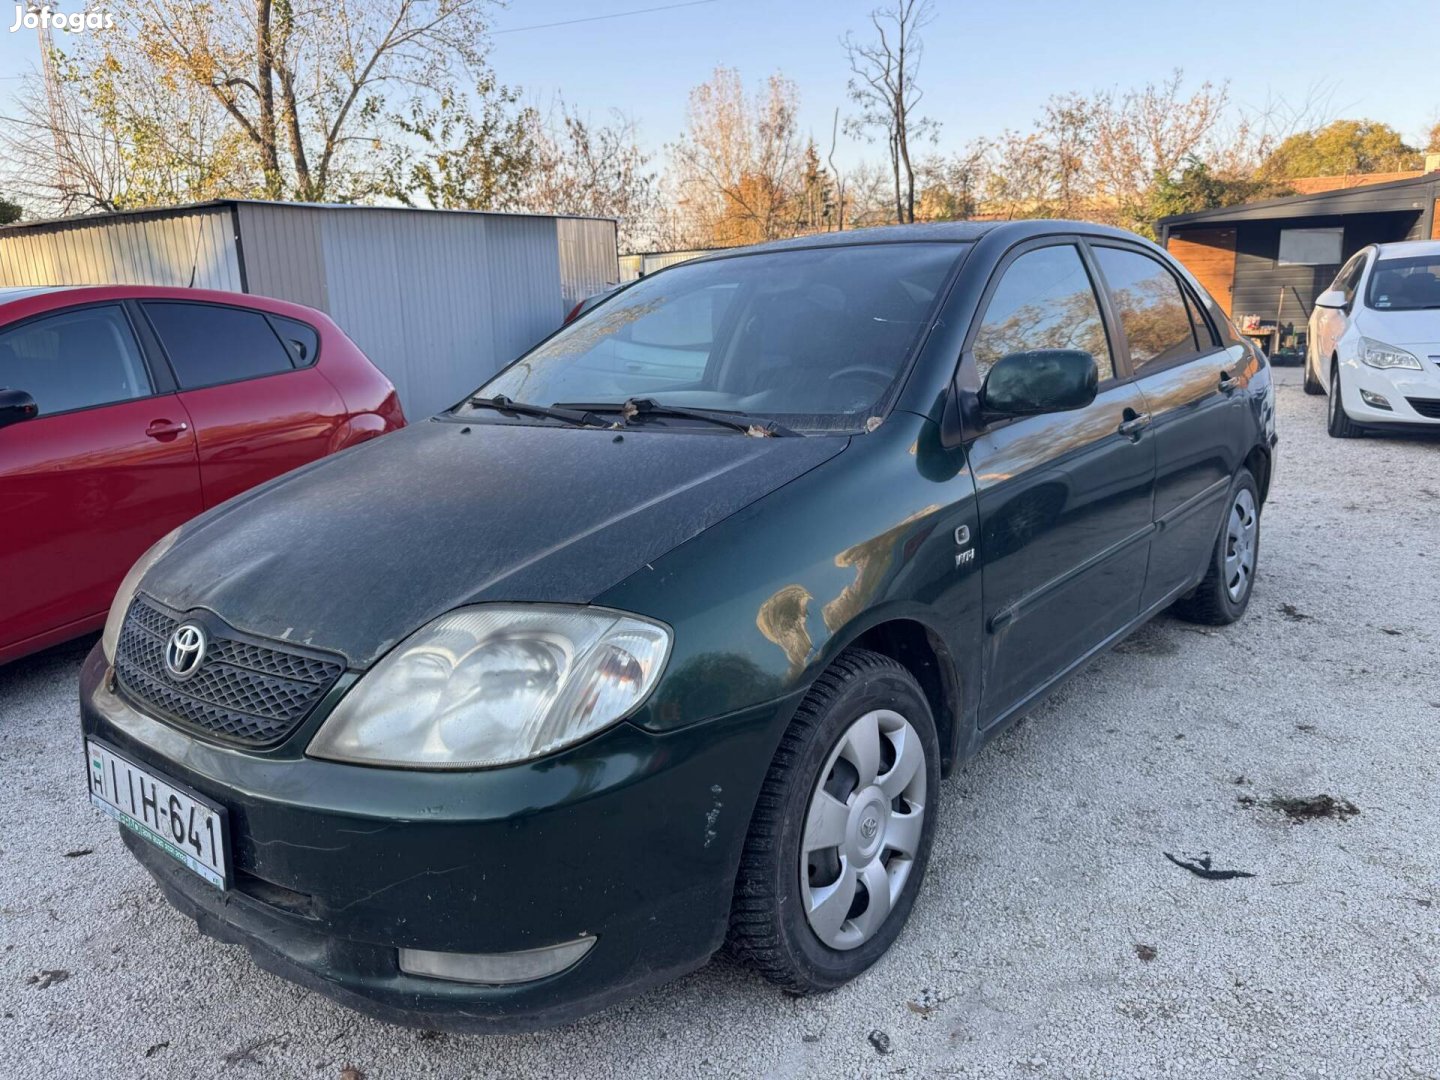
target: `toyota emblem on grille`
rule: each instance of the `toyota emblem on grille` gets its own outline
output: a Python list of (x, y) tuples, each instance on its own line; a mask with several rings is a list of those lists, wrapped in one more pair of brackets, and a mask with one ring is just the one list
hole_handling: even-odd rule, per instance
[(204, 659), (207, 645), (207, 638), (202, 628), (193, 623), (184, 623), (177, 627), (170, 637), (165, 649), (164, 664), (167, 672), (178, 681), (188, 679), (198, 671)]

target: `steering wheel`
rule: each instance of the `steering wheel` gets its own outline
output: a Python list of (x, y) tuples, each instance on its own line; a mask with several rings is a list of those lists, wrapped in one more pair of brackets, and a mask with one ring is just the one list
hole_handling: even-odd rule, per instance
[(883, 383), (888, 384), (895, 376), (896, 372), (862, 364), (845, 367), (827, 375), (827, 382), (842, 378), (857, 375), (870, 376)]

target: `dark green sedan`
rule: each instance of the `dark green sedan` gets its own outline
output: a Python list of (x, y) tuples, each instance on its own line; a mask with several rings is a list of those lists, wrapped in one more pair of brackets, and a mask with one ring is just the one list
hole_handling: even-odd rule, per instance
[(1163, 609), (1212, 625), (1239, 619), (1251, 595), (1275, 441), (1272, 373), (1190, 276), (1162, 251), (1127, 232), (1049, 221), (921, 226), (839, 233), (717, 254), (644, 278), (542, 342), (445, 414), (291, 473), (220, 506), (162, 540), (131, 570), (81, 678), (88, 789), (174, 905), (217, 939), (244, 944), (263, 967), (366, 1012), (409, 1025), (476, 1031), (525, 1030), (568, 1020), (700, 966), (724, 945), (790, 992), (825, 991), (859, 975), (892, 945), (920, 895), (936, 821), (946, 811), (942, 778), (1080, 666)]

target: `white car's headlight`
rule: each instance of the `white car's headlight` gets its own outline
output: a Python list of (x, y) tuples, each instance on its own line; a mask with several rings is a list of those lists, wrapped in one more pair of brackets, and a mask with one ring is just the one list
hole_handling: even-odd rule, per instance
[(146, 573), (173, 545), (181, 529), (176, 528), (152, 545), (136, 562), (123, 579), (110, 607), (102, 636), (102, 651), (108, 663), (113, 664), (120, 634), (126, 614), (142, 579)]
[(1362, 338), (1360, 354), (1361, 360), (1369, 366), (1382, 369), (1403, 368), (1420, 370), (1422, 366), (1418, 358), (1406, 350), (1368, 338)]
[(345, 762), (433, 769), (475, 768), (522, 761), (538, 757), (585, 738), (633, 712), (655, 687), (670, 648), (670, 631), (663, 625), (619, 612), (561, 605), (484, 604), (451, 611), (410, 636), (361, 677), (319, 729), (306, 752), (312, 756)]

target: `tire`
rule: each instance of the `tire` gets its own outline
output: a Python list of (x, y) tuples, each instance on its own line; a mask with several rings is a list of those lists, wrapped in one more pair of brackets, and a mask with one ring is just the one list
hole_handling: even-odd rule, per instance
[[(882, 654), (850, 648), (816, 680), (781, 741), (764, 780), (741, 858), (727, 937), (728, 950), (793, 995), (833, 990), (863, 972), (884, 954), (902, 930), (921, 886), (933, 838), (939, 782), (939, 749), (934, 719), (921, 687), (904, 667)], [(851, 759), (867, 759), (862, 747), (870, 718), (876, 716), (876, 783), (867, 786)], [(873, 896), (864, 883), (879, 879), (890, 905), (871, 926)], [(881, 785), (889, 778), (891, 788), (910, 777), (888, 804)], [(838, 808), (832, 816), (817, 808), (822, 797)], [(908, 856), (890, 846), (892, 841), (914, 849)], [(802, 847), (810, 847), (802, 871)]]
[(1337, 438), (1355, 438), (1364, 435), (1364, 429), (1350, 419), (1344, 408), (1341, 392), (1341, 378), (1338, 362), (1332, 364), (1329, 397), (1327, 430), (1330, 436)]
[[(1174, 613), (1185, 620), (1206, 625), (1227, 625), (1240, 619), (1247, 609), (1254, 583), (1260, 547), (1260, 499), (1254, 478), (1248, 469), (1242, 468), (1236, 476), (1231, 488), (1226, 515), (1205, 576), (1198, 587), (1173, 606)], [(1236, 575), (1239, 567), (1244, 567), (1244, 573)]]
[(1316, 396), (1322, 395), (1326, 392), (1324, 385), (1312, 372), (1308, 357), (1304, 367), (1303, 389), (1307, 395)]

